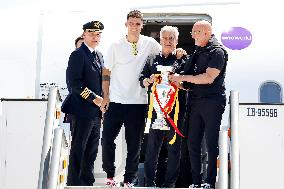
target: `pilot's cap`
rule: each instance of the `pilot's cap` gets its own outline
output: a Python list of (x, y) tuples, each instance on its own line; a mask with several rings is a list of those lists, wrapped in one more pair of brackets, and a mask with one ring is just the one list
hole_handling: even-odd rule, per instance
[(99, 21), (93, 21), (89, 22), (83, 25), (83, 30), (87, 32), (102, 32), (103, 28), (104, 30), (104, 25)]

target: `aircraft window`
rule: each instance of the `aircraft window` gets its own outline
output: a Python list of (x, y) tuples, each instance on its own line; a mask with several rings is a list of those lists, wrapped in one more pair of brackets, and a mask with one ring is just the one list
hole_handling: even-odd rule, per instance
[(277, 83), (273, 81), (267, 81), (262, 84), (261, 85), (259, 91), (259, 101), (262, 103), (282, 103), (282, 87)]

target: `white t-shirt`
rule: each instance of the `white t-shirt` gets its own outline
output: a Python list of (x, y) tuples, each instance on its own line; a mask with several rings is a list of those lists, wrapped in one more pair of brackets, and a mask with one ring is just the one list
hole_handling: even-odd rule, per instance
[(125, 36), (116, 42), (111, 45), (106, 56), (105, 61), (105, 67), (111, 71), (110, 80), (110, 85), (109, 92), (110, 102), (125, 104), (147, 104), (147, 94), (146, 89), (141, 87), (139, 81), (139, 76), (144, 66), (147, 57), (152, 54), (158, 54), (161, 48), (158, 42), (153, 38), (141, 35), (137, 43), (137, 55), (133, 55), (132, 43), (128, 42)]

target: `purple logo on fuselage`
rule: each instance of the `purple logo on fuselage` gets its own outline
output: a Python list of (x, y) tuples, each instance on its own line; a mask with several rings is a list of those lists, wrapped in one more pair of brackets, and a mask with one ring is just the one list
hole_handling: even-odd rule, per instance
[(231, 30), (225, 31), (221, 34), (221, 41), (223, 44), (225, 46), (230, 49), (235, 50), (239, 50), (243, 49), (247, 47), (251, 44), (252, 40), (252, 34), (247, 29), (240, 27), (233, 27), (229, 29)]

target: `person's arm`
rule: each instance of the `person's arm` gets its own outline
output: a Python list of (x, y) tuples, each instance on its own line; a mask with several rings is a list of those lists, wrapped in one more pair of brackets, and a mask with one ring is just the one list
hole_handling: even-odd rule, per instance
[(110, 75), (111, 73), (108, 69), (104, 68), (103, 67), (102, 74), (102, 84), (103, 96), (103, 100), (101, 106), (101, 111), (104, 112), (108, 109), (109, 103), (110, 102), (109, 95), (110, 78)]
[[(169, 76), (176, 73), (177, 74), (181, 74), (183, 72), (185, 63), (187, 59), (188, 59), (186, 55), (184, 55), (180, 58), (178, 58), (178, 56), (177, 58), (173, 64), (173, 71)], [(173, 83), (180, 89), (187, 90), (184, 87), (182, 82), (171, 82)], [(177, 53), (176, 55), (177, 57)]]
[(207, 68), (205, 73), (199, 74), (195, 76), (191, 75), (181, 75), (177, 74), (171, 75), (169, 76), (169, 80), (173, 82), (181, 82), (185, 81), (188, 82), (195, 84), (212, 84), (217, 76), (218, 76), (220, 72), (221, 71), (215, 68)]
[(108, 48), (107, 56), (106, 56), (102, 70), (102, 85), (103, 97), (103, 101), (101, 106), (101, 110), (104, 114), (106, 112), (109, 106), (110, 100), (109, 94), (111, 71), (114, 65), (115, 59), (115, 50), (114, 45), (111, 45), (109, 49)]
[(172, 75), (170, 78), (170, 80), (180, 82), (184, 81), (196, 84), (212, 84), (216, 78), (220, 73), (223, 68), (225, 61), (224, 55), (224, 51), (221, 49), (217, 49), (212, 56), (211, 60), (208, 63), (208, 67), (205, 72), (194, 76), (192, 75)]
[(70, 56), (68, 64), (68, 69), (69, 75), (68, 73), (69, 79), (69, 83), (72, 93), (80, 95), (81, 97), (91, 103), (93, 103), (98, 106), (100, 106), (102, 99), (100, 96), (96, 94), (87, 87), (83, 81), (83, 76), (84, 60), (84, 56), (77, 51), (74, 51)]
[(152, 55), (150, 55), (146, 60), (145, 64), (142, 71), (141, 72), (139, 78), (140, 85), (142, 88), (146, 88), (150, 86), (154, 81), (154, 76), (152, 75), (151, 66), (153, 62), (154, 56)]
[(215, 68), (212, 68), (208, 67), (205, 73), (199, 74), (195, 76), (191, 75), (180, 75), (180, 82), (184, 81), (196, 84), (212, 84), (217, 76), (218, 76), (220, 72), (221, 71)]

